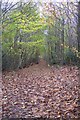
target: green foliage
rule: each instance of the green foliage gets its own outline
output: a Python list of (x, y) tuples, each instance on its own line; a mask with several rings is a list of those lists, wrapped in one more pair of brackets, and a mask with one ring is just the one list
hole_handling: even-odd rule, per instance
[(38, 13), (37, 8), (37, 6), (33, 4), (35, 3), (30, 2), (26, 4), (23, 4), (21, 9), (20, 5), (19, 7), (11, 11), (6, 15), (9, 17), (5, 17), (4, 15), (3, 29), (2, 41), (3, 43), (2, 61), (3, 61), (2, 65), (3, 69), (12, 69), (21, 68), (29, 65), (34, 62), (37, 63), (40, 55), (44, 49), (44, 44), (43, 46), (44, 40), (44, 36), (43, 32), (45, 28), (45, 24), (43, 24), (41, 19)]
[(3, 50), (2, 55), (3, 53), (2, 62), (2, 66), (3, 70), (6, 69), (7, 70), (8, 69), (12, 69), (21, 68), (31, 65), (29, 64), (34, 62), (37, 63), (38, 61), (39, 51), (37, 54), (38, 47), (37, 49), (36, 45), (31, 45), (26, 43), (25, 45), (25, 43), (21, 43), (19, 44), (18, 42), (17, 47), (18, 48), (14, 48), (12, 44), (11, 43), (7, 43), (5, 44), (4, 42), (3, 46)]
[(5, 43), (3, 44), (2, 55), (2, 66), (3, 70), (6, 69), (16, 69), (18, 67), (19, 59), (19, 52), (16, 48), (16, 50), (11, 47), (14, 46), (10, 43)]
[[(61, 26), (61, 24), (59, 20), (55, 20), (54, 18), (54, 14), (51, 15), (47, 14), (47, 16), (44, 16), (40, 17), (40, 16), (37, 5), (32, 2), (28, 2), (30, 3), (22, 4), (18, 5), (17, 8), (14, 9), (10, 11), (3, 17), (3, 21), (4, 21), (2, 25), (3, 30), (2, 39), (2, 65), (3, 69), (7, 70), (8, 69), (13, 69), (22, 68), (28, 66), (32, 63), (38, 63), (39, 59), (39, 57), (44, 58), (50, 65), (55, 64), (60, 64), (61, 62), (62, 61), (67, 64), (71, 63), (77, 63), (77, 59), (79, 58), (79, 52), (73, 50), (75, 49), (70, 49), (65, 47), (65, 44), (68, 44), (68, 38), (65, 31), (64, 32), (64, 43), (62, 43), (63, 39), (62, 36), (63, 26)], [(66, 24), (64, 28), (68, 29)], [(45, 31), (47, 31), (47, 34), (45, 34)], [(64, 60), (63, 58), (64, 56)]]
[(75, 64), (77, 64), (77, 60), (78, 60), (76, 52), (75, 54), (73, 50), (68, 48), (65, 52), (65, 60), (66, 64), (72, 64), (70, 63)]

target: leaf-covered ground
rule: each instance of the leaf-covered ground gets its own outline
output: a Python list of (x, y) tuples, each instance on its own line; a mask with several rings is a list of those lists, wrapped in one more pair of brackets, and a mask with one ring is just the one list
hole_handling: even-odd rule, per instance
[(3, 113), (3, 118), (7, 117), (12, 118), (19, 118), (38, 117), (44, 117), (57, 118), (63, 116), (61, 117), (68, 118), (77, 118), (79, 110), (78, 109), (78, 101), (79, 87), (79, 72), (77, 67), (73, 66), (70, 69), (70, 66), (56, 67), (57, 66), (49, 67), (44, 63), (46, 62), (42, 62), (38, 64), (34, 64), (34, 65), (27, 68), (21, 69), (16, 71), (8, 72), (3, 72), (3, 110), (2, 115)]

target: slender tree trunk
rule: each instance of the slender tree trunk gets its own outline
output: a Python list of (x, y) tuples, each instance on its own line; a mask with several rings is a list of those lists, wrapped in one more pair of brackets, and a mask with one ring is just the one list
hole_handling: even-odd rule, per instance
[(62, 24), (62, 46), (61, 44), (62, 48), (62, 62), (60, 63), (64, 64), (64, 19), (63, 17)]
[(69, 1), (67, 0), (67, 13), (68, 25), (68, 38), (69, 50), (71, 47), (71, 43), (69, 42), (71, 42), (70, 38), (71, 40), (70, 31), (70, 21), (68, 17), (69, 15)]
[(77, 30), (77, 34), (78, 46), (78, 52), (80, 52), (80, 0), (78, 3), (78, 19)]
[[(78, 47), (78, 52), (79, 56), (78, 57), (78, 62), (77, 60), (79, 67), (79, 81), (80, 79), (80, 0), (78, 3), (78, 18), (77, 31), (77, 35)], [(80, 92), (78, 92), (79, 98), (78, 96), (78, 101), (77, 101), (79, 108), (78, 106), (78, 111), (80, 111), (80, 96)], [(80, 117), (80, 112), (78, 113), (78, 117)], [(79, 87), (80, 89), (80, 85), (79, 83)]]
[(77, 63), (80, 67), (80, 0), (78, 3), (78, 17), (77, 30), (77, 36), (78, 48), (78, 58)]
[(2, 1), (0, 1), (0, 73), (2, 73), (2, 8), (1, 10)]

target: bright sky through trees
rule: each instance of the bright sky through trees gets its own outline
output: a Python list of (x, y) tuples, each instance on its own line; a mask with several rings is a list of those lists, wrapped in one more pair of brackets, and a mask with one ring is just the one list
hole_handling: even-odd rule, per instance
[[(41, 1), (47, 2), (51, 2), (49, 1), (54, 2), (65, 2), (69, 1), (70, 2), (75, 2), (80, 0), (32, 0), (36, 2), (39, 1), (43, 2)], [(7, 1), (12, 2), (17, 2), (21, 0), (4, 0), (5, 3)], [(25, 1), (26, 2), (30, 0), (22, 0), (20, 1)]]

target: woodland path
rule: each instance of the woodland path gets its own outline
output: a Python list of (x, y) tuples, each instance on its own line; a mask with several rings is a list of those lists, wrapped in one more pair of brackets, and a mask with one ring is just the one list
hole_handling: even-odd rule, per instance
[(42, 61), (38, 64), (35, 64), (27, 68), (21, 69), (16, 71), (8, 72), (3, 72), (3, 114), (3, 118), (7, 117), (12, 118), (19, 118), (38, 117), (45, 117), (58, 118), (62, 116), (64, 117), (62, 118), (77, 118), (78, 116), (78, 102), (77, 104), (79, 88), (78, 87), (79, 83), (78, 78), (79, 72), (77, 67), (76, 66), (72, 66), (71, 69), (69, 66), (57, 67), (56, 66), (50, 67), (51, 66), (48, 67), (44, 61)]

